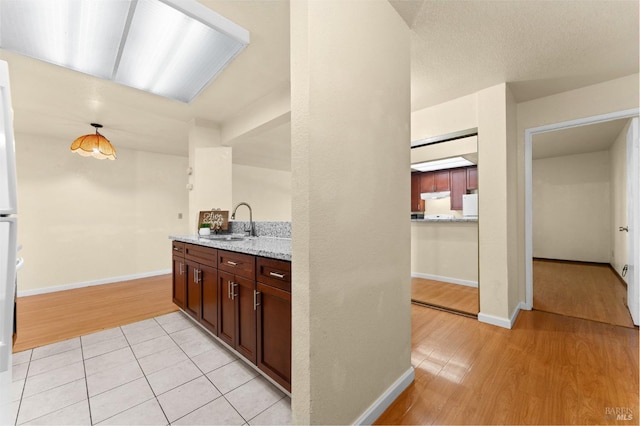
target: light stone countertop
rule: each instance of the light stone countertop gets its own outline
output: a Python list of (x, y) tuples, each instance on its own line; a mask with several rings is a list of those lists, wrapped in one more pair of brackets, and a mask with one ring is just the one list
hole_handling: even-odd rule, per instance
[(441, 219), (411, 219), (411, 222), (420, 222), (418, 223), (426, 222), (430, 223), (441, 222), (449, 222), (447, 223), (456, 222), (466, 222), (475, 223), (479, 222), (477, 217), (473, 218), (463, 218)]
[(173, 240), (219, 249), (231, 251), (258, 256), (283, 260), (291, 261), (291, 238), (261, 237), (253, 237), (238, 241), (213, 240), (195, 235), (172, 235), (168, 237)]

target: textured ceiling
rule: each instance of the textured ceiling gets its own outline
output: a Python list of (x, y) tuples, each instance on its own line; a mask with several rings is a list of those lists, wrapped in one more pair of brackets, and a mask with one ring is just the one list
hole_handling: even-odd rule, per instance
[[(520, 102), (632, 74), (638, 72), (638, 0), (605, 1), (575, 0), (551, 1), (426, 1), (418, 1), (417, 15), (412, 18), (412, 110), (416, 110), (471, 93), (504, 82), (509, 82), (516, 101)], [(408, 6), (399, 8), (401, 15), (409, 13)]]
[(628, 118), (610, 121), (533, 135), (532, 152), (532, 159), (538, 159), (556, 157), (608, 150), (629, 120)]
[[(416, 110), (477, 91), (502, 82), (509, 82), (517, 101), (524, 101), (638, 72), (638, 2), (634, 0), (600, 1), (580, 0), (524, 1), (390, 0), (412, 31), (412, 109)], [(79, 135), (91, 132), (90, 122), (99, 122), (105, 125), (103, 132), (118, 147), (186, 156), (189, 124), (195, 119), (221, 124), (268, 94), (289, 84), (289, 2), (285, 0), (200, 0), (207, 6), (250, 30), (251, 44), (193, 103), (184, 104), (0, 50), (0, 58), (9, 61), (15, 116), (15, 130), (44, 136), (65, 149)], [(273, 153), (289, 153), (290, 137), (287, 124), (236, 140), (234, 162), (280, 168), (286, 167), (290, 159), (273, 159)]]

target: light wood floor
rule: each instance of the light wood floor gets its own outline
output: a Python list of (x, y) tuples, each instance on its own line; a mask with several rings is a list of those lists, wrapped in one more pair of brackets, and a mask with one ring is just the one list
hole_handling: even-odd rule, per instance
[(414, 301), (448, 309), (477, 316), (479, 312), (478, 288), (432, 280), (417, 278), (412, 278), (411, 285), (411, 297)]
[[(608, 408), (619, 407), (632, 409), (635, 424), (640, 413), (638, 405), (639, 350), (638, 329), (621, 327), (537, 311), (521, 311), (513, 329), (509, 330), (481, 323), (473, 319), (428, 308), (412, 305), (412, 360), (416, 373), (416, 380), (378, 420), (378, 424), (608, 424), (616, 422), (606, 418)], [(136, 321), (176, 310), (171, 300), (171, 276), (160, 277), (29, 297), (19, 298), (19, 336), (17, 351)]]
[(537, 311), (521, 311), (513, 329), (509, 330), (481, 323), (474, 319), (451, 314), (412, 304), (412, 364), (415, 369), (416, 379), (378, 420), (377, 424), (447, 425), (452, 424), (563, 424), (616, 424), (615, 419), (608, 418), (607, 409), (613, 407), (629, 408), (633, 414), (633, 422), (619, 420), (618, 424), (638, 424), (639, 350), (638, 330)]
[(581, 318), (629, 327), (634, 326), (626, 304), (626, 288), (608, 265), (544, 260), (533, 260), (533, 305), (534, 309), (560, 314), (577, 318)]
[(135, 322), (178, 310), (172, 301), (172, 289), (171, 274), (147, 278), (31, 296), (19, 297), (17, 301), (17, 318), (18, 336), (12, 351), (17, 352), (122, 325)]

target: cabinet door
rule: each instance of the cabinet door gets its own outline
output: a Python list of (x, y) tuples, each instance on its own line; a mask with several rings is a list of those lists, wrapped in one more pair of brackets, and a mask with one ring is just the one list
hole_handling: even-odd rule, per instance
[(434, 172), (434, 182), (435, 192), (446, 191), (450, 190), (450, 170), (439, 170)]
[(478, 189), (478, 183), (477, 166), (471, 166), (473, 167), (469, 167), (466, 169), (467, 175), (467, 190), (473, 190)]
[(421, 191), (420, 173), (411, 173), (411, 211), (422, 211), (421, 205), (421, 201), (420, 197)]
[(252, 363), (256, 364), (256, 308), (257, 310), (256, 300), (255, 281), (244, 278), (238, 276), (234, 276), (234, 291), (233, 295), (236, 305), (236, 344), (235, 349)]
[(463, 168), (458, 168), (450, 170), (451, 176), (451, 198), (450, 196), (451, 204), (451, 210), (462, 210), (462, 195), (466, 193), (466, 170)]
[(433, 172), (425, 172), (420, 175), (421, 185), (421, 192), (423, 193), (430, 192), (434, 192), (435, 188), (435, 176)]
[(218, 305), (218, 337), (230, 346), (235, 348), (236, 344), (235, 317), (236, 317), (234, 300), (232, 297), (232, 289), (234, 281), (234, 277), (233, 274), (218, 270), (218, 293), (220, 302)]
[(215, 269), (204, 265), (200, 265), (200, 269), (202, 273), (201, 277), (202, 301), (202, 312), (201, 323), (211, 332), (216, 335), (218, 334), (218, 281), (217, 276), (219, 272)]
[(184, 258), (179, 256), (174, 255), (173, 258), (172, 275), (173, 273), (173, 302), (181, 308), (184, 309), (186, 300), (186, 281), (187, 271)]
[(195, 318), (199, 320), (201, 316), (202, 295), (200, 279), (201, 275), (200, 266), (197, 262), (185, 261), (187, 270), (186, 280), (186, 284), (187, 293), (185, 310)]
[(291, 391), (291, 293), (257, 282), (257, 289), (259, 293), (258, 318), (258, 345), (257, 349), (258, 353), (257, 363), (259, 368), (287, 390)]

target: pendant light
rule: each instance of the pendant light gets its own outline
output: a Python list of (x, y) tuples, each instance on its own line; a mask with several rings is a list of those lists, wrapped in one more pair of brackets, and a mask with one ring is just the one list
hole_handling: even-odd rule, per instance
[(72, 144), (70, 148), (72, 152), (75, 152), (82, 156), (91, 156), (98, 159), (105, 159), (116, 160), (116, 151), (108, 140), (98, 132), (98, 129), (104, 127), (100, 124), (92, 123), (90, 124), (96, 129), (95, 134), (90, 134), (78, 137)]

